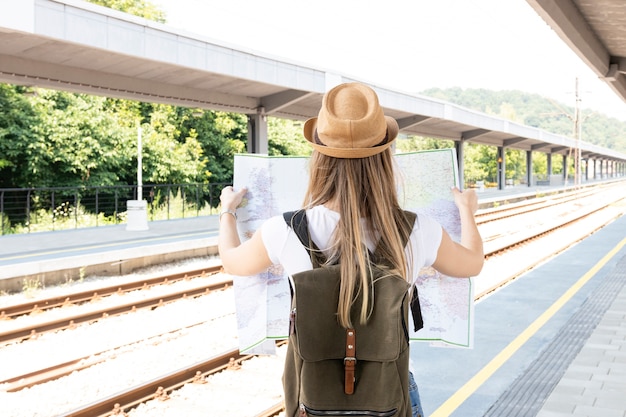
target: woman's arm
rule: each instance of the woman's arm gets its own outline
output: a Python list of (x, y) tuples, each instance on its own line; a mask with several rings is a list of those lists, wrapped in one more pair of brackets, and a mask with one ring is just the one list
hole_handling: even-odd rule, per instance
[(223, 188), (220, 198), (222, 213), (219, 220), (218, 248), (223, 267), (226, 272), (233, 275), (248, 276), (259, 273), (270, 267), (272, 263), (264, 246), (260, 229), (255, 232), (251, 239), (241, 243), (238, 235), (236, 217), (233, 213), (240, 204), (244, 195), (247, 191), (245, 188), (235, 192), (232, 186)]
[(459, 210), (461, 225), (461, 243), (454, 242), (444, 229), (442, 239), (433, 267), (445, 275), (456, 277), (466, 277), (478, 275), (482, 268), (484, 261), (483, 243), (475, 221), (474, 215), (478, 207), (478, 202), (476, 194), (474, 190), (467, 190), (462, 192), (456, 187), (452, 189), (455, 202)]

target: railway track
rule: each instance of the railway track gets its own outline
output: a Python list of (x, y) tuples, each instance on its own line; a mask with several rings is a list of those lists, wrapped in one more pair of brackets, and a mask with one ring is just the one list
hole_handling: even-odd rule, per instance
[[(0, 344), (19, 341), (30, 338), (38, 337), (41, 333), (57, 331), (72, 328), (79, 324), (92, 322), (112, 316), (119, 315), (146, 308), (152, 308), (187, 297), (197, 297), (217, 290), (221, 290), (232, 286), (232, 280), (229, 279), (215, 283), (200, 283), (194, 287), (186, 288), (182, 290), (170, 292), (164, 295), (159, 294), (141, 299), (90, 310), (86, 312), (39, 322), (0, 332)], [(89, 301), (94, 301), (100, 297), (101, 291), (93, 292)], [(162, 282), (171, 282), (166, 279)], [(202, 276), (206, 275), (203, 270)], [(116, 291), (112, 293), (120, 293)]]
[(159, 378), (121, 391), (113, 395), (62, 414), (57, 417), (84, 417), (103, 416), (121, 414), (124, 410), (151, 399), (166, 399), (168, 393), (188, 383), (197, 384), (202, 384), (206, 382), (205, 378), (209, 375), (228, 369), (232, 369), (240, 366), (241, 362), (254, 356), (252, 355), (240, 355), (238, 349), (235, 349), (176, 370)]
[(209, 276), (218, 273), (222, 269), (220, 265), (212, 266), (212, 267), (149, 278), (142, 278), (137, 280), (116, 285), (100, 287), (96, 290), (83, 291), (65, 294), (60, 296), (38, 299), (24, 303), (7, 306), (0, 308), (0, 320), (4, 320), (28, 314), (37, 314), (43, 311), (61, 307), (65, 307), (82, 303), (92, 302), (100, 298), (115, 294), (119, 295), (133, 291), (144, 290), (161, 285), (166, 285), (180, 281), (189, 280), (195, 278)]
[[(571, 203), (573, 197), (580, 203), (586, 198), (590, 198), (589, 204), (579, 204), (578, 210), (574, 213), (557, 215), (551, 224), (534, 228), (524, 235), (520, 233), (512, 233), (513, 238), (504, 236), (486, 240), (487, 264), (494, 263), (493, 259), (501, 258), (505, 253), (515, 253), (530, 242), (545, 238), (562, 230), (573, 227), (579, 222), (586, 221), (590, 223), (581, 235), (588, 235), (616, 217), (626, 213), (626, 204), (623, 196), (611, 189), (604, 195), (611, 195), (610, 200), (582, 194), (563, 196), (560, 202), (548, 201), (525, 205), (525, 208), (517, 207), (515, 217), (539, 211), (539, 204), (543, 210), (561, 204), (565, 201)], [(155, 380), (131, 388), (128, 392), (81, 407), (62, 415), (83, 415), (96, 416), (123, 415), (124, 411), (148, 400), (161, 397), (188, 383), (200, 384), (206, 376), (225, 369), (229, 363), (233, 366), (250, 357), (241, 357), (235, 349), (202, 362), (190, 365)], [(45, 380), (51, 380), (78, 368), (82, 369), (94, 365), (85, 362), (85, 357), (19, 377), (11, 381), (0, 381), (9, 384), (14, 384), (12, 390), (35, 385)], [(567, 237), (568, 243), (557, 246), (553, 244), (551, 253), (544, 252), (540, 260), (534, 260), (519, 269), (509, 268), (512, 272), (498, 283), (490, 283), (477, 294), (478, 299), (492, 292), (543, 260), (561, 251), (583, 237)], [(23, 328), (16, 336), (0, 333), (0, 341), (20, 340), (46, 330), (44, 325), (29, 330)], [(186, 296), (179, 292), (163, 297), (155, 297), (142, 308), (154, 306)], [(30, 310), (17, 306), (3, 308), (6, 318), (20, 316), (19, 311), (37, 311), (39, 307), (34, 308), (34, 301)], [(48, 300), (37, 300), (46, 309), (65, 304), (68, 297), (56, 297)], [(260, 417), (278, 416), (283, 406), (279, 403), (256, 415)], [(510, 221), (512, 215), (504, 215), (494, 219), (498, 210), (490, 210), (491, 219), (479, 223), (482, 225), (500, 221)], [(92, 313), (83, 315), (85, 321), (101, 319), (106, 312), (99, 311), (97, 317)], [(132, 311), (133, 307), (128, 304), (110, 309), (113, 314), (122, 314), (119, 309), (123, 307), (127, 311)], [(226, 281), (211, 285), (214, 289), (224, 289), (233, 283)], [(77, 293), (75, 303), (83, 303), (91, 299)], [(168, 279), (155, 278), (153, 284), (170, 282), (175, 279), (169, 276)], [(117, 293), (120, 286), (108, 287), (109, 294)], [(71, 327), (66, 318), (57, 328)], [(187, 279), (184, 274), (178, 274), (180, 279)], [(216, 266), (211, 273), (219, 271), (220, 267)], [(96, 294), (105, 294), (99, 288)], [(143, 283), (137, 284), (140, 288), (145, 287)]]
[(476, 222), (479, 226), (487, 223), (512, 217), (532, 213), (546, 208), (565, 205), (603, 192), (612, 191), (620, 192), (620, 188), (624, 186), (622, 183), (606, 183), (593, 187), (585, 188), (578, 190), (570, 190), (525, 200), (500, 206), (487, 208), (478, 210), (475, 216)]

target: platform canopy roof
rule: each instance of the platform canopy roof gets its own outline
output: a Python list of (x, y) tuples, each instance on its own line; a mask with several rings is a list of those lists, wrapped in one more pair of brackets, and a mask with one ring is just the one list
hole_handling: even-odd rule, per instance
[[(318, 114), (324, 92), (338, 83), (359, 80), (343, 75), (269, 56), (179, 30), (162, 24), (78, 0), (15, 0), (0, 13), (0, 82), (49, 88), (121, 98), (256, 115), (261, 114), (303, 121)], [(386, 113), (398, 120), (402, 133), (544, 152), (566, 154), (572, 148), (580, 147), (583, 156), (626, 161), (625, 154), (474, 111), (452, 104), (426, 97), (373, 86), (378, 93)], [(626, 27), (623, 20), (612, 26), (598, 22), (596, 32), (589, 28), (588, 38), (573, 35), (574, 41), (588, 40), (580, 48), (584, 51), (594, 48), (601, 50), (588, 58), (605, 74), (613, 74), (618, 86), (624, 81), (624, 50), (626, 42), (613, 41), (612, 34)], [(566, 0), (557, 3), (586, 3), (593, 21), (600, 18), (591, 9), (595, 0), (573, 2)], [(570, 12), (572, 23), (578, 24), (588, 15)], [(553, 7), (540, 8), (540, 4), (556, 2), (528, 1), (541, 10), (552, 11)], [(604, 5), (617, 4), (622, 1), (597, 0)]]
[(526, 0), (529, 4), (598, 77), (606, 82), (622, 100), (626, 101), (626, 1), (620, 0)]

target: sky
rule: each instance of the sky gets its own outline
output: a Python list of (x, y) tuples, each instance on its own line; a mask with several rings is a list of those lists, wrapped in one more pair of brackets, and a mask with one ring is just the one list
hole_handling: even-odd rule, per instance
[(626, 121), (626, 103), (592, 72), (524, 0), (221, 0), (152, 0), (166, 12), (167, 24), (241, 50), (340, 74), (377, 86), (409, 93), (417, 93), (430, 88), (482, 88), (492, 90), (517, 90), (541, 95), (572, 108), (576, 105), (576, 79), (581, 107)]

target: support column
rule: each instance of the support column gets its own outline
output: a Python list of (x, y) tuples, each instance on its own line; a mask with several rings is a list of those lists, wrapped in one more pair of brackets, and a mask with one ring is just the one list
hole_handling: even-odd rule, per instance
[(552, 157), (552, 153), (548, 152), (547, 154), (546, 152), (547, 169), (547, 173), (548, 183), (550, 186), (551, 184), (553, 172)]
[(567, 160), (567, 156), (565, 153), (562, 157), (563, 174), (562, 172), (563, 177), (564, 185), (568, 185), (566, 183), (566, 179), (568, 178), (567, 171), (568, 171)]
[(549, 179), (552, 176), (553, 172), (552, 159), (552, 155), (551, 153), (547, 153), (546, 155), (547, 163), (547, 173)]
[(599, 174), (599, 179), (604, 179), (604, 160), (600, 160), (599, 169), (600, 167)]
[(497, 175), (498, 189), (502, 191), (505, 187), (506, 175), (506, 164), (505, 151), (505, 147), (501, 146), (502, 147), (497, 147)]
[(533, 151), (530, 150), (526, 151), (526, 168), (527, 186), (530, 187), (532, 186), (533, 167), (532, 158), (532, 152)]
[(616, 161), (612, 160), (611, 161), (610, 163), (611, 167), (611, 171), (610, 176), (611, 178), (615, 178), (615, 169)]
[(248, 133), (247, 152), (257, 154), (268, 154), (268, 143), (267, 122), (267, 118), (265, 114), (265, 110), (263, 107), (259, 107), (256, 114), (248, 114)]

